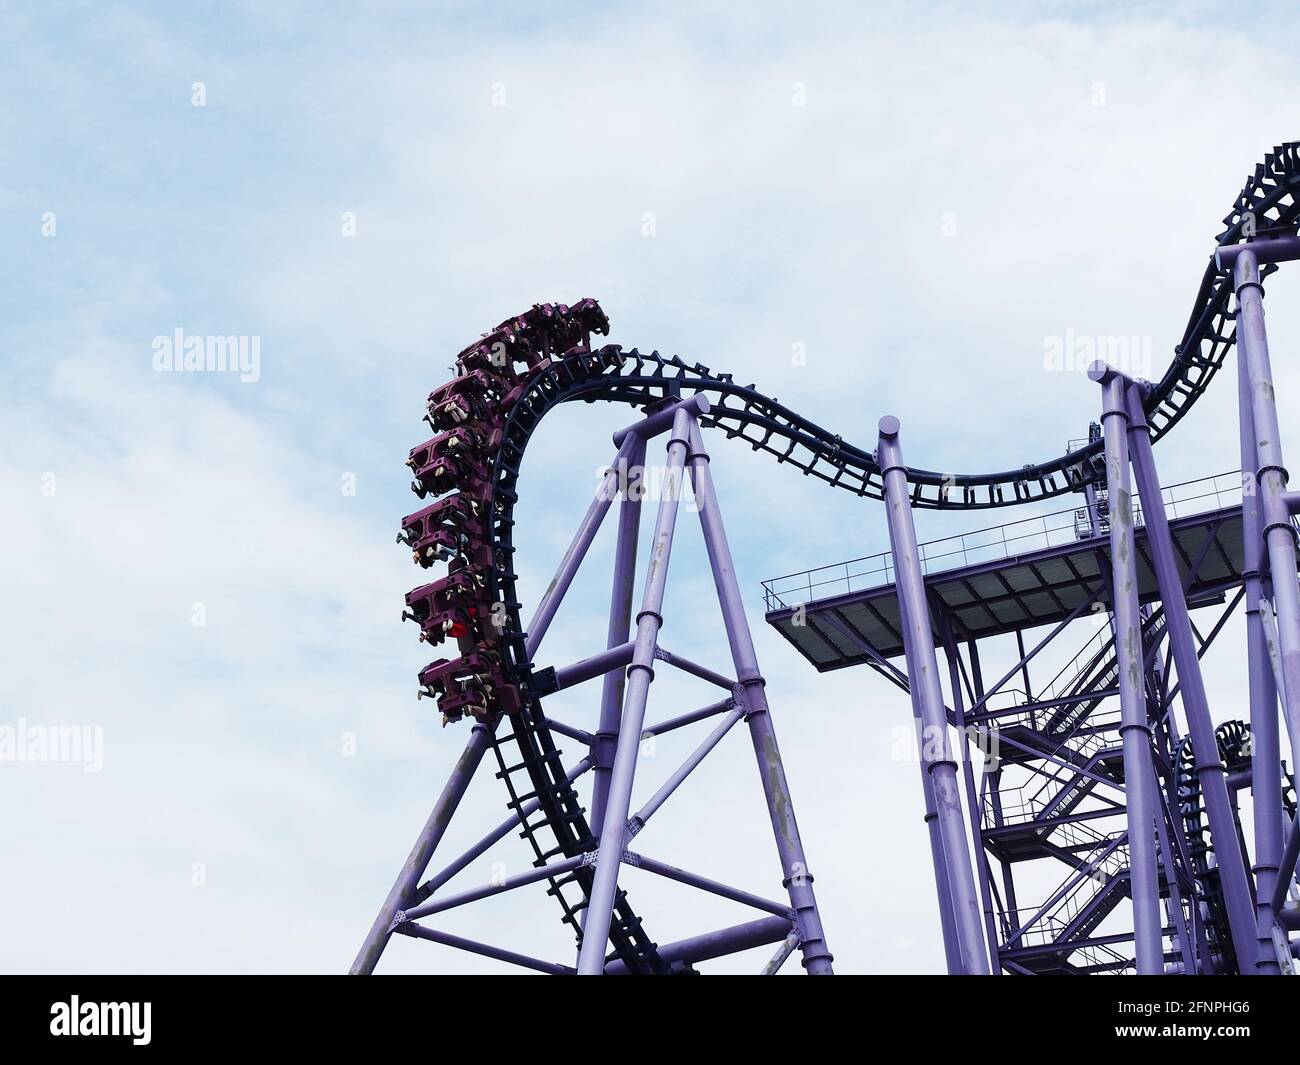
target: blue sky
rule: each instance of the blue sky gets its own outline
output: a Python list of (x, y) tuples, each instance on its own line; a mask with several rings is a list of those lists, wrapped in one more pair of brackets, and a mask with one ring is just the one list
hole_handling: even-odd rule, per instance
[[(843, 436), (869, 446), (880, 414), (899, 415), (907, 458), (930, 469), (998, 469), (1052, 457), (1095, 416), (1097, 394), (1081, 375), (1044, 372), (1044, 341), (1067, 333), (1149, 337), (1158, 373), (1181, 332), (1214, 235), (1245, 175), (1273, 144), (1296, 136), (1297, 68), (1264, 9), (1247, 30), (1209, 20), (1213, 9), (1006, 7), (987, 14), (959, 6), (676, 6), (282, 5), (11, 5), (0, 16), (0, 232), (8, 252), (0, 263), (0, 482), (5, 487), (2, 716), (104, 728), (104, 769), (0, 764), (6, 875), (0, 879), (0, 966), (21, 970), (338, 971), (346, 968), (464, 738), (414, 699), (414, 674), (427, 658), (398, 613), (418, 575), (391, 539), (414, 505), (402, 459), (422, 438), (422, 401), (469, 339), (532, 302), (598, 297), (614, 322), (611, 339), (727, 369)], [(890, 758), (890, 731), (907, 722), (906, 704), (868, 675), (817, 676), (761, 624), (761, 578), (884, 548), (883, 514), (718, 442), (715, 468), (833, 951), (850, 972), (940, 968), (915, 766)], [(663, 813), (647, 854), (779, 892), (751, 754), (738, 736)], [(519, 512), (523, 593), (534, 603), (584, 506), (626, 411), (582, 407), (548, 419), (530, 450)], [(674, 560), (665, 642), (718, 664), (726, 653), (697, 536), (689, 529)], [(1165, 482), (1237, 467), (1231, 399), (1221, 387), (1159, 452)], [(261, 378), (153, 372), (150, 344), (175, 331), (260, 338)], [(456, 929), (562, 958), (571, 950), (548, 899), (533, 895), (487, 906)], [(603, 640), (609, 542), (603, 537), (546, 645), (555, 663), (579, 658)], [(637, 881), (667, 940), (742, 918), (732, 908)], [(446, 846), (471, 842), (502, 815), (499, 784), (478, 783)], [(395, 971), (479, 965), (427, 944), (398, 942), (384, 966)], [(674, 680), (654, 692), (662, 717), (708, 700), (707, 692)], [(1231, 656), (1208, 679), (1235, 716)], [(1274, 313), (1274, 351), (1295, 346), (1297, 327)], [(652, 790), (682, 751), (665, 750), (640, 785)], [(593, 713), (590, 697), (562, 704), (579, 725)], [(1294, 373), (1278, 358), (1279, 393), (1295, 395)], [(922, 514), (923, 538), (959, 526)], [(1280, 276), (1270, 307), (1296, 297)], [(517, 872), (521, 850), (492, 856)]]

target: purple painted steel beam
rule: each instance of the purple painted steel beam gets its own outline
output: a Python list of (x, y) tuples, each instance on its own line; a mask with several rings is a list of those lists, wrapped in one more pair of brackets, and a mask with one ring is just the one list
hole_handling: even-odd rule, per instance
[(452, 909), (543, 880), (558, 877), (582, 865), (587, 859), (587, 855), (582, 854), (555, 861), (494, 883), (423, 903), (408, 910), (399, 911), (394, 917), (394, 927), (437, 913)]
[(1145, 387), (1116, 374), (1126, 392), (1125, 398), (1131, 429), (1129, 436), (1131, 461), (1143, 505), (1147, 545), (1164, 610), (1171, 651), (1179, 679), (1178, 687), (1191, 739), (1197, 777), (1205, 797), (1206, 813), (1240, 971), (1249, 976), (1256, 971), (1257, 923), (1253, 892), (1241, 839), (1227, 789), (1226, 768), (1222, 762), (1199, 661), (1199, 656), (1165, 509), (1151, 441), (1141, 403)]
[(656, 657), (667, 664), (696, 677), (729, 691), (736, 687), (736, 682), (715, 671), (669, 651), (663, 648), (657, 648)]
[(596, 738), (584, 730), (550, 717), (544, 718), (547, 729), (590, 746), (594, 745)]
[(1277, 263), (1300, 259), (1300, 237), (1292, 235), (1271, 238), (1261, 237), (1250, 243), (1223, 247), (1216, 250), (1214, 258), (1216, 266), (1221, 270), (1233, 270), (1242, 257), (1249, 253), (1256, 263)]
[[(607, 629), (607, 647), (613, 648), (627, 641), (630, 633), (635, 581), (635, 572), (643, 493), (631, 490), (630, 469), (644, 469), (646, 446), (645, 437), (638, 436), (623, 471), (623, 498), (619, 510), (610, 606)], [(621, 669), (606, 673), (603, 679), (600, 709), (593, 751), (596, 759), (591, 808), (591, 825), (600, 826), (603, 821), (626, 683), (626, 672)]]
[[(1195, 967), (1195, 955), (1192, 941), (1189, 935), (1183, 904), (1183, 898), (1179, 885), (1170, 836), (1163, 809), (1159, 799), (1158, 786), (1155, 797), (1157, 837), (1159, 846), (1159, 855), (1165, 875), (1168, 892), (1166, 915), (1173, 920), (1178, 938), (1184, 972)], [(1193, 897), (1192, 904), (1197, 904)]]
[(957, 940), (961, 948), (963, 971), (974, 975), (988, 975), (991, 967), (984, 947), (982, 915), (975, 887), (955, 762), (952, 752), (929, 611), (908, 494), (907, 470), (903, 463), (898, 436), (900, 426), (897, 418), (886, 416), (880, 419), (877, 461), (882, 473), (886, 509), (895, 573), (895, 585), (900, 603), (906, 602), (904, 641), (914, 714), (924, 726), (920, 755), (933, 785), (938, 824), (948, 876)]
[(620, 469), (625, 469), (628, 456), (634, 453), (638, 440), (637, 436), (629, 436), (619, 448), (614, 461), (606, 471), (600, 487), (562, 559), (556, 574), (544, 595), (528, 625), (525, 643), (530, 658), (534, 655), (553, 619), (611, 504), (619, 492)]
[(838, 632), (847, 642), (867, 655), (873, 665), (888, 679), (905, 692), (909, 689), (906, 675), (865, 640), (847, 627), (833, 611), (814, 613), (818, 620), (827, 623)]
[[(790, 935), (791, 925), (790, 919), (773, 916), (721, 929), (680, 941), (658, 946), (659, 957), (667, 963), (680, 962), (688, 964), (715, 959), (745, 950), (781, 941)], [(605, 967), (606, 975), (627, 975), (626, 965), (620, 960), (613, 960)]]
[(685, 780), (721, 740), (733, 726), (745, 716), (746, 712), (743, 706), (736, 706), (712, 731), (683, 762), (669, 778), (628, 822), (628, 836), (636, 836), (650, 818)]
[(736, 700), (732, 698), (727, 698), (682, 715), (662, 721), (656, 725), (643, 729), (642, 739), (660, 735), (731, 710), (736, 704)]
[(629, 863), (648, 872), (760, 910), (788, 918), (792, 912), (791, 907), (787, 904), (774, 901), (668, 864), (646, 856), (629, 852), (627, 856)]
[(711, 410), (711, 404), (706, 395), (699, 393), (683, 400), (676, 401), (645, 417), (639, 421), (614, 433), (612, 439), (615, 445), (621, 447), (630, 436), (637, 435), (644, 441), (654, 437), (674, 427), (677, 413), (682, 412), (694, 415), (705, 415)]
[[(1143, 654), (1130, 477), (1129, 414), (1126, 402), (1126, 381), (1102, 362), (1091, 366), (1088, 377), (1102, 386), (1102, 416), (1110, 522), (1111, 613), (1115, 636), (1116, 670), (1120, 696), (1125, 799), (1137, 974), (1158, 975), (1164, 972), (1154, 806), (1154, 771), (1148, 709), (1142, 681)], [(1157, 491), (1153, 504), (1143, 491), (1143, 502), (1163, 513), (1163, 504)], [(1181, 581), (1173, 594), (1182, 603)]]
[(760, 672), (727, 539), (699, 426), (693, 417), (688, 417), (691, 455), (689, 465), (699, 517), (736, 674), (759, 767), (785, 881), (801, 937), (800, 945), (805, 971), (812, 975), (831, 975), (833, 958), (827, 946), (813, 889), (813, 877), (808, 867), (765, 691), (765, 682)]
[(412, 923), (398, 927), (397, 931), (401, 934), (448, 946), (550, 975), (573, 975), (576, 971), (571, 967), (546, 961)]
[[(946, 967), (950, 975), (962, 975), (965, 971), (953, 908), (949, 874), (937, 812), (934, 783), (923, 758), (918, 758), (917, 764), (922, 784), (923, 798), (923, 818), (930, 847)], [(910, 700), (918, 752), (925, 743), (924, 728), (915, 700)], [(909, 624), (908, 606), (900, 595), (898, 601), (902, 630), (906, 632)], [(906, 689), (910, 694), (911, 682), (909, 677)]]
[(1276, 398), (1274, 390), (1257, 261), (1253, 252), (1245, 249), (1236, 260), (1234, 276), (1238, 306), (1237, 344), (1247, 363), (1256, 447), (1258, 488), (1273, 595), (1273, 612), (1277, 625), (1283, 683), (1279, 691), (1285, 711), (1294, 759), (1300, 758), (1300, 587), (1297, 583), (1296, 537), (1286, 497), (1288, 474), (1283, 461)]
[[(438, 889), (503, 838), (513, 829), (520, 825), (540, 807), (540, 799), (534, 798), (522, 805), (516, 813), (502, 822), (492, 831), (412, 893), (411, 902), (418, 903), (428, 898)], [(592, 758), (590, 755), (577, 763), (566, 775), (566, 782), (571, 784), (592, 767)]]
[(623, 852), (638, 750), (653, 669), (658, 633), (663, 623), (661, 612), (680, 497), (691, 413), (679, 405), (674, 417), (662, 498), (659, 506), (641, 609), (637, 616), (635, 648), (628, 675), (616, 749), (600, 831), (596, 866), (584, 922), (584, 930), (578, 961), (580, 975), (601, 975)]
[(1281, 913), (1290, 884), (1295, 875), (1297, 864), (1300, 859), (1300, 813), (1291, 824), (1279, 863), (1279, 870), (1271, 898), (1271, 907), (1274, 913)]
[(1256, 487), (1258, 460), (1248, 364), (1240, 349), (1237, 357), (1241, 463), (1243, 478), (1243, 580), (1246, 596), (1247, 654), (1251, 739), (1251, 790), (1254, 832), (1257, 932), (1260, 949), (1257, 965), (1261, 974), (1281, 974), (1273, 943), (1274, 916), (1271, 899), (1278, 873), (1284, 829), (1280, 764), (1280, 741), (1277, 692), (1261, 613), (1263, 534), (1263, 516), (1257, 491), (1244, 491), (1247, 477), (1252, 489)]
[[(945, 964), (950, 975), (962, 975), (965, 970), (953, 912), (949, 877), (935, 802), (934, 785), (922, 759), (918, 761), (922, 781), (924, 813), (923, 817), (931, 852), (940, 918), (940, 930), (945, 953)], [(923, 743), (922, 727), (919, 718), (914, 717), (918, 743)]]
[(437, 802), (386, 899), (350, 970), (352, 975), (368, 975), (372, 973), (391, 935), (394, 918), (411, 899), (427, 866), (486, 751), (490, 745), (497, 721), (493, 721), (490, 725), (479, 722), (474, 725), (464, 751), (454, 767)]
[(617, 671), (621, 673), (621, 668), (631, 661), (634, 645), (632, 641), (628, 641), (566, 666), (555, 668), (556, 691), (564, 690), (598, 677)]
[[(971, 743), (964, 712), (964, 694), (962, 690), (960, 674), (960, 656), (948, 614), (940, 613), (940, 634), (949, 667), (949, 680), (956, 728), (963, 741), (963, 780), (968, 806), (969, 824), (984, 918), (984, 928), (992, 975), (1001, 975), (1002, 971), (998, 951), (998, 941), (990, 888), (991, 878), (981, 830), (982, 811), (977, 799), (971, 755)], [(981, 765), (983, 773), (989, 772), (987, 765)]]
[(766, 964), (760, 974), (765, 976), (776, 975), (789, 957), (798, 947), (799, 938), (797, 931), (791, 931), (783, 941), (781, 945), (772, 957)]

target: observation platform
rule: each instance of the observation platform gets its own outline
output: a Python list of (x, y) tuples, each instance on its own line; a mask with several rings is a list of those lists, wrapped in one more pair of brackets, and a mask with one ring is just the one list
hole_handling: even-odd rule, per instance
[[(1108, 534), (1093, 535), (1085, 507), (1079, 507), (919, 544), (921, 562), (931, 603), (952, 617), (958, 639), (977, 639), (1060, 622), (1102, 589), (1100, 601), (1109, 603)], [(861, 644), (888, 660), (904, 653), (891, 553), (881, 553), (763, 581), (766, 618), (820, 673), (874, 661)], [(1222, 601), (1225, 593), (1240, 584), (1243, 553), (1240, 472), (1231, 472), (1167, 487), (1162, 493), (1183, 579), (1194, 574), (1186, 593), (1191, 607)], [(1158, 601), (1157, 584), (1146, 542), (1140, 505), (1133, 505), (1140, 601)]]

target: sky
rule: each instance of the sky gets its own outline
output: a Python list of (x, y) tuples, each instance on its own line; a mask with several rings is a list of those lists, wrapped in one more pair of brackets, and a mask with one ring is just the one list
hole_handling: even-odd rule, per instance
[[(868, 449), (881, 414), (899, 416), (907, 461), (934, 470), (999, 470), (1053, 457), (1097, 415), (1099, 395), (1082, 374), (1047, 367), (1043, 354), (1064, 337), (1134, 337), (1158, 378), (1182, 332), (1213, 240), (1244, 179), (1271, 146), (1295, 137), (1300, 73), (1267, 3), (1245, 26), (1206, 5), (656, 5), (12, 3), (0, 13), (0, 380), (1, 571), (0, 726), (81, 727), (103, 740), (93, 761), (0, 762), (0, 969), (66, 972), (341, 972), (347, 969), (468, 733), (414, 695), (427, 654), (400, 618), (403, 593), (423, 581), (393, 536), (416, 505), (403, 460), (423, 433), (423, 405), (465, 343), (534, 302), (599, 298), (614, 324), (610, 339), (727, 371)], [(861, 671), (819, 676), (762, 622), (762, 579), (886, 548), (880, 505), (836, 493), (718, 438), (712, 462), (829, 942), (842, 972), (929, 972), (943, 968), (916, 765), (894, 751), (911, 712), (900, 693)], [(782, 889), (752, 751), (737, 731), (637, 839), (646, 854), (771, 895)], [(537, 601), (592, 493), (627, 409), (587, 406), (556, 411), (536, 432), (523, 471), (516, 538), (525, 616)], [(663, 643), (721, 668), (727, 651), (698, 534), (685, 514), (670, 573)], [(574, 948), (552, 900), (528, 888), (455, 915), (442, 928), (569, 962)], [(1221, 384), (1157, 451), (1165, 484), (1238, 468), (1233, 388)], [(612, 534), (605, 529), (546, 640), (538, 664), (565, 664), (603, 646)], [(748, 918), (740, 907), (632, 872), (627, 888), (661, 943)], [(159, 372), (157, 353), (176, 335), (246, 337), (250, 372)], [(1270, 325), (1283, 418), (1300, 382), (1282, 354), (1297, 344), (1294, 280), (1270, 283)], [(450, 859), (505, 815), (499, 781), (476, 779), (440, 853)], [(381, 972), (497, 971), (498, 964), (427, 943), (394, 941)], [(1217, 717), (1241, 716), (1240, 635), (1231, 625), (1205, 667)], [(713, 700), (706, 686), (660, 673), (648, 716), (655, 721)], [(662, 741), (642, 758), (634, 799), (648, 797), (699, 736)], [(512, 837), (464, 874), (467, 884), (527, 868), (523, 845)], [(596, 696), (581, 688), (547, 707), (582, 728), (594, 722)], [(922, 540), (1002, 519), (917, 515)], [(709, 966), (713, 971), (757, 971), (767, 949)]]

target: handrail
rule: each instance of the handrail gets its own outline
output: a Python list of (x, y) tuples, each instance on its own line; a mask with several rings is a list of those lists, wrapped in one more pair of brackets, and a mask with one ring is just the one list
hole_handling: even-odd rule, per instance
[[(1042, 515), (939, 538), (917, 545), (922, 572), (928, 574), (980, 562), (995, 561), (1020, 552), (1078, 542), (1074, 522), (1076, 506)], [(893, 582), (892, 553), (885, 551), (772, 578), (762, 582), (766, 611), (818, 601), (839, 594), (887, 586)], [(1242, 487), (1240, 469), (1182, 482), (1161, 489), (1167, 516), (1176, 519), (1240, 504)], [(1143, 524), (1140, 502), (1133, 503), (1134, 523)], [(1208, 500), (1214, 500), (1213, 508), (1203, 504)]]

